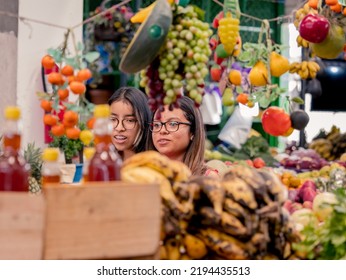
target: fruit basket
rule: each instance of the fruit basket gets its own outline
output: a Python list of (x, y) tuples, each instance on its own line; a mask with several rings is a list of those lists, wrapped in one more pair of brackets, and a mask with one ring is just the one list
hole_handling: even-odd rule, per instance
[(119, 182), (95, 183), (89, 182), (83, 185), (51, 184), (44, 188), (42, 195), (33, 196), (26, 193), (0, 192), (0, 259), (107, 259), (154, 258), (159, 247), (160, 229), (160, 203), (159, 186), (154, 184), (131, 184)]

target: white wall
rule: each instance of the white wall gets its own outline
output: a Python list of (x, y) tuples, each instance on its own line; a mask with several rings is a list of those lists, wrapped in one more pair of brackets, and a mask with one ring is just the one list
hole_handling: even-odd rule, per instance
[[(22, 109), (23, 134), (22, 147), (25, 147), (27, 143), (35, 142), (39, 147), (45, 147), (44, 140), (43, 111), (36, 96), (36, 92), (43, 90), (41, 79), (41, 58), (46, 54), (46, 50), (52, 47), (58, 47), (63, 41), (66, 30), (29, 21), (25, 22), (19, 21), (18, 26), (18, 47), (17, 80), (17, 103)], [(83, 21), (83, 0), (19, 0), (19, 15), (25, 17), (68, 27), (73, 26)], [(74, 30), (77, 41), (82, 41), (82, 27)], [(71, 52), (73, 49), (70, 44)]]

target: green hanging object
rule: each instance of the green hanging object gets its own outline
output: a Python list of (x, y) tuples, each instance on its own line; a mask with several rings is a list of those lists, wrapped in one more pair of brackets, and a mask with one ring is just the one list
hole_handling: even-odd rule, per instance
[(179, 3), (178, 4), (183, 7), (185, 7), (189, 4), (190, 0), (179, 0)]
[(129, 73), (136, 73), (145, 68), (154, 60), (158, 53), (166, 38), (171, 25), (173, 16), (171, 7), (167, 0), (157, 0), (154, 7), (144, 22), (140, 26), (130, 44), (126, 50), (120, 62), (119, 68), (122, 72)]
[(150, 38), (155, 39), (157, 39), (161, 37), (164, 33), (162, 28), (158, 25), (155, 24), (153, 25), (149, 28), (149, 34)]
[(225, 16), (227, 13), (231, 13), (233, 18), (240, 18), (240, 12), (239, 1), (237, 0), (224, 0), (224, 9), (223, 9)]

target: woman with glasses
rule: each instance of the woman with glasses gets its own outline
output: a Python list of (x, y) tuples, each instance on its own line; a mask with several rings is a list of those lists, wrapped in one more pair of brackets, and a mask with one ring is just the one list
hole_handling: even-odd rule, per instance
[(125, 160), (134, 154), (145, 150), (145, 144), (147, 140), (149, 128), (148, 129), (148, 124), (151, 120), (151, 112), (148, 105), (147, 96), (141, 91), (133, 87), (121, 87), (113, 93), (113, 95), (109, 98), (108, 103), (110, 105), (111, 113), (110, 119), (113, 125), (113, 129), (112, 142), (123, 160)]
[(148, 143), (147, 148), (150, 150), (155, 150), (168, 157), (171, 159), (182, 161), (189, 167), (193, 175), (204, 175), (207, 171), (204, 162), (205, 134), (202, 116), (199, 110), (194, 105), (194, 101), (188, 97), (184, 96), (179, 99), (179, 108), (175, 108), (170, 111), (168, 106), (164, 106), (164, 111), (159, 114), (155, 111), (153, 120), (150, 124), (150, 134), (148, 138)]

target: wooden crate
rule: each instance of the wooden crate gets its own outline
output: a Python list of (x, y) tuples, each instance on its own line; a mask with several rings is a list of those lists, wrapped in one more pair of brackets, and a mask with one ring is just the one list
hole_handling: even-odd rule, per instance
[[(51, 184), (43, 189), (42, 214), (44, 221), (41, 226), (41, 247), (36, 246), (34, 251), (39, 251), (41, 255), (35, 254), (36, 258), (51, 259), (119, 259), (138, 258), (142, 257), (151, 259), (155, 258), (159, 247), (160, 223), (160, 198), (158, 185), (140, 184), (131, 184), (116, 182), (99, 183), (95, 182), (84, 185), (73, 185)], [(5, 220), (0, 230), (0, 240), (7, 236), (2, 236), (1, 229), (7, 225)], [(6, 202), (3, 206), (10, 209), (11, 199)], [(29, 211), (24, 206), (15, 213)], [(8, 254), (11, 250), (3, 253), (2, 258), (8, 259)], [(22, 240), (20, 244), (26, 244), (27, 240)], [(15, 247), (14, 243), (10, 243), (9, 247)], [(23, 222), (21, 227), (29, 226)], [(30, 215), (35, 216), (30, 209)], [(35, 256), (28, 256), (29, 260)], [(14, 197), (21, 194), (15, 193)], [(4, 196), (0, 192), (0, 197)], [(13, 254), (13, 258), (18, 258)]]
[(31, 259), (35, 260), (43, 258), (43, 239), (44, 229), (45, 213), (44, 200), (43, 196), (34, 196), (27, 193), (15, 192), (0, 192), (0, 259), (4, 260)]

